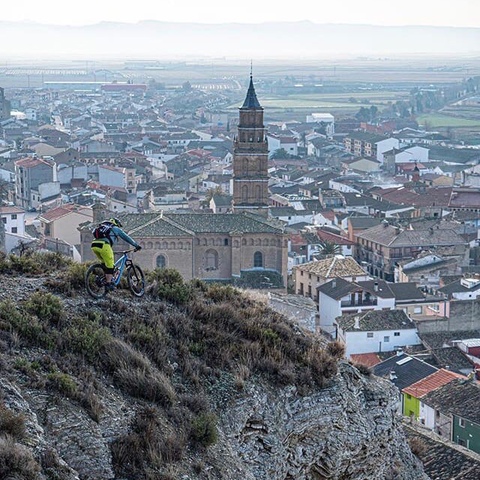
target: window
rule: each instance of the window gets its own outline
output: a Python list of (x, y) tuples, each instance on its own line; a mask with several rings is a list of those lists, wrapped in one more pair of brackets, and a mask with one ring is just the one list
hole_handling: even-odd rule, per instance
[(242, 200), (243, 202), (247, 202), (248, 200), (248, 186), (244, 185), (241, 190), (242, 194)]
[(2, 220), (5, 225), (7, 222), (7, 218), (6, 217), (2, 217)]
[(417, 314), (421, 314), (422, 312), (422, 307), (414, 307), (414, 313)]
[(463, 418), (459, 418), (458, 421), (459, 426), (463, 428), (465, 428), (465, 420)]
[(367, 332), (367, 338), (373, 338), (374, 334), (373, 332)]
[(260, 252), (258, 251), (254, 253), (253, 263), (254, 268), (263, 268), (263, 254)]
[(228, 238), (224, 239), (224, 246), (228, 246), (229, 242)]
[(12, 233), (16, 234), (17, 232), (17, 227), (12, 227), (11, 229), (11, 233)]
[(17, 219), (17, 214), (12, 214), (11, 217), (12, 221), (13, 220)]
[(400, 332), (394, 332), (394, 336), (398, 337), (399, 335), (400, 337)]
[(158, 255), (156, 259), (156, 266), (159, 268), (165, 268), (167, 263), (166, 261), (166, 257), (163, 255)]
[(384, 336), (384, 343), (388, 343), (390, 341), (390, 337), (388, 336)]
[(206, 251), (205, 256), (205, 269), (208, 271), (217, 270), (218, 268), (218, 254), (216, 250), (210, 249)]

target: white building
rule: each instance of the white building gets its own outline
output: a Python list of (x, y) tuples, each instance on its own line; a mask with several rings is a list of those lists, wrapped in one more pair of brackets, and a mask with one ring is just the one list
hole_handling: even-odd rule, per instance
[(5, 234), (5, 253), (9, 253), (22, 242), (28, 242), (33, 239), (25, 232), (25, 212), (23, 209), (16, 206), (0, 206), (0, 221), (2, 222)]
[(326, 135), (330, 137), (335, 133), (335, 129), (334, 116), (329, 113), (313, 113), (306, 116), (306, 123), (316, 123), (325, 125)]
[(269, 134), (267, 137), (269, 154), (269, 158), (278, 150), (282, 149), (286, 151), (289, 155), (298, 156), (298, 147), (296, 139), (292, 136), (285, 136)]
[(365, 312), (344, 314), (335, 320), (336, 334), (336, 338), (345, 344), (346, 350), (346, 357), (348, 358), (353, 354), (394, 351), (400, 348), (420, 344), (417, 329), (415, 325), (402, 310), (370, 310)]
[(395, 308), (395, 298), (390, 289), (383, 288), (384, 282), (371, 281), (351, 282), (338, 277), (322, 285), (317, 288), (320, 320), (320, 325), (321, 329), (330, 334), (335, 334), (336, 328), (335, 323), (335, 319), (343, 314), (352, 313), (359, 313), (368, 310), (389, 310)]
[(393, 149), (400, 149), (400, 143), (398, 139), (391, 137), (392, 138), (387, 138), (376, 142), (377, 152), (376, 156), (376, 160), (382, 164), (384, 160), (383, 155), (384, 153)]

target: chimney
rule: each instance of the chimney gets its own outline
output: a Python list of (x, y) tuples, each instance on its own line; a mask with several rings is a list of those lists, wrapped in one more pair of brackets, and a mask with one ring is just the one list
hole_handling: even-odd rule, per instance
[(404, 353), (402, 348), (398, 348), (396, 352), (396, 356), (400, 356), (404, 354), (402, 353)]
[(389, 377), (392, 382), (394, 380), (397, 379), (397, 377), (394, 370), (393, 370), (391, 371), (390, 372)]
[(360, 329), (360, 318), (359, 316), (355, 316), (354, 319), (354, 328), (356, 329)]
[(378, 291), (379, 286), (377, 281), (375, 281), (374, 284), (373, 288), (375, 292), (379, 292)]
[(105, 204), (101, 203), (100, 201), (96, 201), (92, 207), (93, 214), (93, 218), (92, 222), (95, 224), (99, 223), (105, 220), (106, 218), (106, 211)]
[(336, 278), (332, 280), (332, 288), (336, 288)]

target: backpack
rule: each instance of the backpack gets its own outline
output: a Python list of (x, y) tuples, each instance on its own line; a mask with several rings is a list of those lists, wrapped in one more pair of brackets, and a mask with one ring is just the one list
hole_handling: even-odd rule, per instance
[(92, 233), (95, 239), (105, 239), (109, 240), (110, 244), (112, 241), (110, 237), (110, 233), (114, 225), (112, 223), (108, 222), (103, 222), (99, 224), (92, 230)]

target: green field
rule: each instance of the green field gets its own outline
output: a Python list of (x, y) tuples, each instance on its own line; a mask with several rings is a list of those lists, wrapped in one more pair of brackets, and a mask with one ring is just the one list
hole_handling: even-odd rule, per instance
[[(273, 111), (277, 110), (302, 111), (327, 111), (334, 114), (354, 114), (362, 107), (367, 107), (376, 106), (380, 111), (387, 106), (389, 102), (393, 103), (399, 100), (406, 100), (408, 97), (408, 93), (389, 91), (373, 91), (327, 94), (315, 93), (298, 93), (280, 96), (272, 95), (262, 95), (261, 103), (263, 107)], [(233, 105), (232, 108), (238, 108), (239, 105)]]
[(428, 114), (417, 117), (417, 120), (420, 125), (424, 125), (426, 121), (426, 123), (432, 127), (441, 128), (446, 128), (450, 127), (454, 128), (471, 127), (476, 127), (480, 128), (480, 119), (477, 120), (473, 119), (467, 119), (445, 115), (439, 114)]

